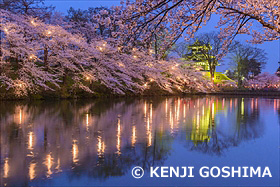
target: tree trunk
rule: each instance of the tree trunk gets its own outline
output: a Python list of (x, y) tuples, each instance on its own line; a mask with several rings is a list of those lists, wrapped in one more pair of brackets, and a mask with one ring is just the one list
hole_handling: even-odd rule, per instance
[(45, 46), (44, 51), (44, 65), (47, 71), (48, 71), (49, 67), (48, 60), (48, 50), (47, 46)]

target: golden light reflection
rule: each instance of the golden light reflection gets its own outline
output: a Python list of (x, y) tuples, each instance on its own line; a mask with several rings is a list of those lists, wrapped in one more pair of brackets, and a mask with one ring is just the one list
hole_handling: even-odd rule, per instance
[(152, 124), (153, 111), (152, 110), (152, 102), (150, 105), (150, 118)]
[(79, 160), (78, 156), (79, 150), (78, 149), (77, 140), (73, 140), (72, 149), (72, 159), (73, 163), (77, 163)]
[(147, 111), (147, 105), (145, 100), (144, 102), (144, 116), (146, 119)]
[(32, 161), (29, 166), (29, 176), (30, 180), (33, 180), (36, 176), (35, 167), (36, 169), (36, 163), (32, 163)]
[(19, 124), (20, 126), (22, 124), (24, 116), (23, 113), (23, 109), (21, 107), (17, 107), (16, 112), (14, 117), (15, 123)]
[(241, 115), (244, 115), (244, 98), (242, 98), (241, 105)]
[(136, 131), (136, 126), (133, 126), (132, 129), (132, 134), (131, 143), (133, 147), (134, 147), (137, 140)]
[(176, 118), (177, 116), (176, 120), (178, 121), (180, 117), (180, 99), (178, 99), (178, 103), (177, 107), (178, 106), (177, 111)]
[(7, 158), (5, 158), (4, 162), (3, 171), (4, 169), (3, 178), (8, 178), (9, 176), (9, 172), (10, 168), (9, 163), (9, 159)]
[(212, 115), (212, 120), (214, 120), (215, 114), (214, 110), (215, 112), (215, 107), (213, 102), (212, 104), (212, 111), (211, 109)]
[(117, 154), (120, 155), (121, 153), (121, 127), (120, 118), (118, 118), (117, 134), (117, 143), (116, 148), (117, 146)]
[(22, 109), (20, 109), (19, 116), (19, 124), (23, 123), (22, 122)]
[(149, 132), (148, 137), (148, 146), (149, 148), (152, 144), (152, 134), (153, 133)]
[(34, 142), (34, 133), (33, 132), (29, 132), (28, 135), (28, 148), (29, 150), (33, 150)]
[(89, 131), (89, 114), (86, 114), (86, 130)]
[(52, 173), (51, 169), (53, 164), (53, 159), (51, 155), (51, 153), (50, 153), (46, 155), (45, 162), (44, 163), (47, 168), (47, 171), (46, 176), (49, 178), (50, 177)]
[(104, 154), (105, 150), (105, 143), (102, 139), (102, 136), (98, 136), (97, 139), (97, 152), (99, 157), (100, 157)]

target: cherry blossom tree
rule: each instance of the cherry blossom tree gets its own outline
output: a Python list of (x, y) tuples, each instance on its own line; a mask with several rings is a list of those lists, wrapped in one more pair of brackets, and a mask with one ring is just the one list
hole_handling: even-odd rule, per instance
[[(169, 34), (166, 38), (168, 42), (165, 46), (171, 47), (184, 33), (191, 37), (193, 36), (195, 32), (209, 21), (212, 16), (217, 14), (220, 16), (220, 20), (217, 26), (221, 28), (221, 38), (227, 38), (224, 41), (224, 48), (228, 45), (237, 34), (248, 34), (252, 35), (252, 42), (261, 42), (271, 40), (277, 40), (280, 36), (280, 9), (279, 11), (280, 3), (278, 0), (247, 0), (243, 1), (229, 0), (148, 0), (141, 0), (133, 1), (127, 0), (117, 9), (121, 12), (122, 22), (119, 22), (121, 28), (125, 28), (126, 32), (119, 32), (126, 42), (128, 40), (133, 44), (138, 39), (145, 41), (149, 41), (150, 38), (153, 38), (155, 33), (159, 33), (160, 30), (170, 28)], [(252, 25), (261, 26), (261, 28), (257, 28)]]
[(94, 85), (104, 85), (112, 94), (141, 94), (155, 85), (168, 93), (181, 92), (207, 92), (213, 89), (213, 85), (191, 66), (182, 66), (181, 62), (173, 60), (167, 61), (154, 59), (149, 50), (120, 46), (118, 39), (112, 38), (102, 39), (98, 37), (89, 41), (81, 35), (72, 33), (60, 26), (48, 24), (32, 17), (13, 14), (7, 11), (0, 11), (1, 23), (1, 31), (2, 39), (0, 73), (0, 86), (8, 90), (12, 90), (18, 96), (41, 92), (45, 90), (61, 91), (66, 93), (66, 97), (70, 95), (75, 95), (76, 91), (81, 90), (92, 93), (96, 90)]
[(253, 89), (279, 89), (280, 87), (280, 78), (275, 75), (276, 74), (263, 73), (256, 76), (252, 79), (248, 80), (246, 83), (246, 87)]

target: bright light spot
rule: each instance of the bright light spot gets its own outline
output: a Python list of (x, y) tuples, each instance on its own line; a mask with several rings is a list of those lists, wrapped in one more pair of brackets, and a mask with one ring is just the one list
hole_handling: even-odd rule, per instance
[(29, 56), (30, 61), (31, 60), (36, 59), (36, 56), (33, 54)]
[(37, 25), (34, 20), (33, 18), (30, 22), (33, 26), (36, 26)]
[(121, 67), (125, 67), (126, 66), (122, 63), (120, 61), (118, 65)]
[(103, 51), (103, 48), (101, 47), (97, 48), (101, 51)]
[(4, 31), (7, 35), (9, 32), (7, 28), (5, 26)]
[(137, 56), (135, 55), (134, 54), (133, 58), (137, 59)]
[(150, 78), (150, 82), (153, 82), (155, 80), (152, 78)]

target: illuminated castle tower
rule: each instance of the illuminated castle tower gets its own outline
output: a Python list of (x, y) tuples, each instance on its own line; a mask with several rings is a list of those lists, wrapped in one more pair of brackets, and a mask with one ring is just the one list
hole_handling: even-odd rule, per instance
[(190, 60), (196, 63), (197, 66), (201, 66), (202, 67), (202, 71), (208, 71), (210, 70), (208, 62), (210, 60), (215, 60), (216, 62), (216, 57), (211, 55), (209, 55), (209, 51), (212, 50), (212, 46), (209, 44), (205, 44), (198, 40), (195, 40), (197, 41), (193, 44), (188, 46), (188, 49), (192, 52), (190, 53), (185, 55), (185, 58), (188, 60)]

